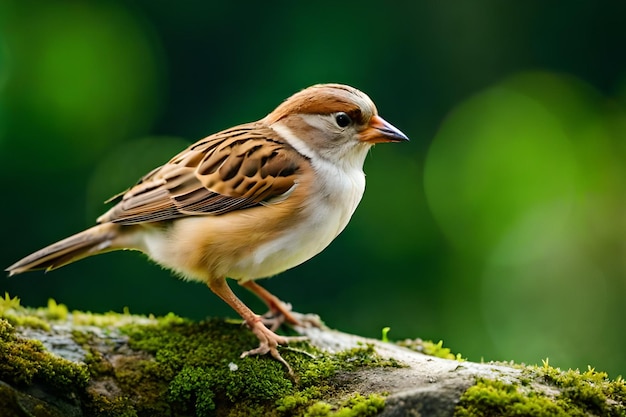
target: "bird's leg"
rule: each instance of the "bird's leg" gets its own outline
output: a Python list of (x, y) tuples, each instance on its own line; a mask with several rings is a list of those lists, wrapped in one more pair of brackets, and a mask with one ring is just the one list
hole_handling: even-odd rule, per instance
[(239, 284), (248, 289), (260, 298), (268, 307), (269, 311), (261, 317), (261, 321), (273, 331), (277, 330), (284, 322), (297, 326), (301, 324), (299, 320), (291, 313), (291, 305), (283, 302), (277, 297), (253, 281), (247, 281)]
[(293, 337), (286, 337), (278, 335), (266, 327), (259, 316), (247, 307), (232, 291), (224, 278), (210, 279), (208, 285), (211, 290), (228, 304), (242, 317), (249, 328), (257, 337), (260, 343), (258, 348), (243, 352), (241, 358), (251, 355), (262, 355), (270, 353), (272, 357), (284, 365), (288, 370), (289, 374), (293, 374), (292, 370), (288, 363), (282, 358), (277, 349), (277, 346), (286, 344), (290, 341), (298, 341), (305, 338)]
[(248, 289), (260, 298), (268, 307), (269, 311), (261, 317), (261, 321), (273, 331), (277, 330), (285, 321), (293, 326), (310, 327), (323, 327), (318, 315), (306, 314), (300, 314), (292, 311), (291, 304), (282, 301), (254, 281), (246, 281), (239, 284)]

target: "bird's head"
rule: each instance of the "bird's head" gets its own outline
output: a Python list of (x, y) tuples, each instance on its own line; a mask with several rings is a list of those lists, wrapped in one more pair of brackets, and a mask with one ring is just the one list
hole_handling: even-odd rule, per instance
[(336, 163), (342, 161), (355, 159), (355, 163), (362, 165), (368, 149), (375, 143), (408, 141), (408, 137), (399, 130), (379, 116), (375, 105), (367, 95), (356, 88), (339, 84), (318, 84), (298, 92), (287, 99), (265, 118), (264, 122), (280, 133), (293, 146), (302, 154), (309, 157), (318, 156)]

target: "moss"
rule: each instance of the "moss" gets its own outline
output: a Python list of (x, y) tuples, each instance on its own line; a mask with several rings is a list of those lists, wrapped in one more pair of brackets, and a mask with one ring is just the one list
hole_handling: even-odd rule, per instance
[(0, 316), (4, 316), (5, 312), (12, 310), (20, 309), (20, 300), (17, 296), (12, 298), (6, 291), (4, 297), (5, 298), (0, 298)]
[(337, 417), (342, 417), (373, 416), (379, 413), (384, 407), (385, 403), (385, 399), (383, 396), (376, 394), (371, 394), (365, 397), (357, 393), (350, 397), (339, 409), (336, 413), (331, 414)]
[(4, 298), (0, 298), (0, 318), (4, 319), (14, 326), (20, 326), (46, 330), (46, 331), (50, 330), (50, 326), (40, 312), (39, 313), (35, 310), (29, 312), (29, 314), (24, 314), (25, 309), (21, 307), (19, 297), (13, 297), (12, 299), (6, 291)]
[(88, 372), (85, 366), (58, 357), (47, 352), (40, 341), (24, 339), (17, 336), (13, 327), (9, 322), (0, 318), (0, 379), (15, 386), (25, 386), (37, 382), (42, 382), (49, 386), (57, 389), (61, 392), (86, 386), (88, 378)]
[(114, 369), (110, 362), (105, 359), (103, 354), (96, 350), (90, 349), (85, 356), (84, 361), (88, 368), (89, 372), (91, 376), (107, 376), (112, 375)]
[(461, 353), (453, 354), (449, 348), (443, 346), (443, 342), (441, 339), (437, 344), (431, 341), (419, 339), (407, 339), (402, 341), (396, 342), (399, 345), (424, 354), (441, 358), (462, 361), (466, 360), (459, 354)]
[(402, 367), (402, 364), (392, 358), (388, 359), (383, 358), (375, 352), (374, 346), (372, 344), (368, 344), (340, 352), (336, 354), (336, 359), (341, 362), (344, 369), (350, 369), (354, 367), (360, 367), (364, 366), (373, 367)]
[(89, 342), (91, 339), (88, 333), (78, 330), (72, 330), (71, 335), (74, 342), (81, 346), (87, 346)]
[[(461, 361), (465, 361), (465, 360), (460, 353), (453, 354), (450, 348), (443, 347), (443, 339), (436, 343), (428, 340), (424, 340), (420, 338), (414, 339), (407, 339), (395, 342), (398, 345), (431, 356), (439, 357), (440, 358)], [(382, 342), (389, 342), (388, 334), (390, 330), (389, 326), (382, 329)]]
[[(114, 415), (118, 416), (155, 415), (170, 415), (170, 408), (167, 402), (167, 381), (160, 378), (155, 372), (151, 357), (141, 352), (127, 352), (117, 355), (104, 355), (97, 350), (90, 348), (85, 360), (88, 366), (92, 379), (87, 391), (84, 407), (87, 415), (96, 416), (103, 416)], [(90, 345), (89, 341), (86, 346)]]
[[(501, 381), (481, 378), (463, 394), (456, 409), (455, 417), (475, 417), (488, 415), (509, 416), (555, 416), (559, 417), (596, 415), (621, 417), (626, 416), (626, 385), (621, 377), (611, 382), (605, 373), (597, 372), (591, 368), (582, 373), (577, 370), (562, 371), (549, 365), (547, 361), (540, 367), (528, 367), (523, 369), (522, 384), (512, 384)], [(534, 382), (558, 388), (558, 395), (536, 388)]]
[(300, 390), (292, 394), (284, 396), (276, 401), (276, 409), (279, 413), (290, 414), (295, 410), (304, 408), (308, 404), (310, 404), (311, 400), (315, 398), (321, 398), (319, 391), (310, 391), (314, 388), (312, 387), (306, 389)]
[(579, 411), (581, 415), (626, 416), (626, 382), (620, 377), (611, 382), (606, 373), (596, 371), (590, 367), (584, 372), (577, 370), (562, 371), (558, 368), (551, 367), (546, 359), (541, 367), (532, 367), (526, 372), (542, 381), (559, 388), (561, 393), (556, 399), (565, 408), (572, 410), (572, 414)]
[[(240, 352), (255, 345), (258, 340), (238, 323), (219, 320), (193, 322), (171, 314), (160, 318), (132, 316), (128, 311), (98, 315), (78, 312), (68, 313), (67, 307), (50, 300), (46, 308), (28, 309), (20, 306), (19, 299), (5, 295), (0, 303), (0, 347), (0, 379), (11, 385), (0, 386), (0, 404), (16, 404), (17, 395), (27, 395), (15, 390), (38, 384), (61, 394), (81, 399), (79, 405), (84, 415), (97, 416), (207, 415), (228, 416), (369, 416), (377, 414), (384, 406), (384, 397), (376, 394), (350, 392), (334, 378), (339, 371), (354, 371), (364, 367), (396, 367), (402, 364), (379, 356), (372, 345), (364, 345), (332, 355), (320, 351), (304, 342), (280, 349), (281, 353), (292, 366), (296, 378), (290, 378), (281, 364), (267, 357), (239, 357)], [(590, 368), (583, 372), (554, 369), (546, 362), (540, 367), (521, 367), (520, 384), (513, 384), (498, 380), (480, 379), (464, 393), (456, 410), (456, 416), (500, 415), (505, 416), (626, 416), (626, 385), (623, 379), (609, 381), (606, 374)], [(15, 333), (14, 325), (47, 329), (56, 322), (65, 323), (69, 320), (74, 323), (72, 338), (88, 352), (82, 364), (71, 362), (48, 353), (40, 342), (21, 338)], [(418, 340), (398, 343), (421, 352), (450, 359), (461, 359), (442, 344)], [(29, 412), (33, 415), (66, 415), (35, 399)]]
[(49, 298), (47, 306), (35, 309), (28, 309), (21, 306), (19, 298), (15, 297), (11, 298), (6, 292), (4, 298), (0, 298), (0, 317), (6, 320), (14, 326), (19, 326), (50, 331), (50, 321), (63, 321), (67, 319), (68, 314), (68, 310), (66, 306), (62, 304), (57, 304), (55, 300)]
[(88, 390), (92, 400), (85, 405), (86, 415), (97, 417), (113, 416), (128, 417), (137, 417), (138, 413), (128, 397), (120, 396), (108, 396), (96, 391), (91, 387)]
[(322, 417), (330, 415), (332, 411), (332, 405), (319, 401), (308, 407), (304, 415), (306, 417)]
[(16, 315), (11, 312), (5, 312), (2, 318), (12, 325), (14, 326), (25, 327), (47, 331), (51, 330), (50, 329), (50, 324), (43, 319), (36, 316), (27, 315), (27, 316)]
[[(283, 349), (281, 353), (294, 369), (295, 378), (291, 379), (281, 364), (266, 357), (255, 357), (239, 358), (240, 352), (258, 342), (251, 333), (243, 331), (240, 325), (217, 320), (194, 323), (171, 315), (157, 320), (158, 324), (150, 326), (127, 326), (122, 330), (130, 337), (129, 344), (134, 349), (149, 352), (154, 356), (153, 373), (168, 381), (168, 399), (176, 413), (188, 415), (250, 415), (251, 410), (260, 415), (300, 415), (321, 401), (329, 401), (333, 395), (341, 391), (341, 387), (335, 386), (332, 378), (338, 371), (366, 366), (400, 366), (397, 362), (384, 359), (377, 355), (372, 346), (362, 346), (332, 356), (318, 350), (305, 343)], [(375, 397), (349, 404), (336, 404), (331, 406), (331, 410), (354, 409), (355, 415), (369, 415), (362, 404), (374, 403)]]
[(113, 326), (119, 326), (121, 322), (124, 322), (124, 319), (130, 319), (133, 317), (128, 314), (113, 312), (108, 312), (101, 314), (95, 314), (88, 312), (72, 311), (72, 324), (79, 326), (94, 326), (102, 328)]
[(54, 320), (65, 321), (68, 316), (68, 308), (63, 304), (59, 304), (53, 299), (49, 299), (47, 304), (47, 308), (41, 308), (37, 310), (42, 312), (45, 318), (49, 320)]
[(307, 417), (365, 417), (374, 416), (380, 412), (384, 407), (385, 401), (384, 397), (376, 394), (371, 394), (365, 397), (357, 393), (351, 396), (338, 407), (335, 407), (323, 401), (318, 402), (308, 407), (304, 414)]
[[(304, 342), (281, 348), (281, 354), (292, 366), (296, 377), (291, 377), (280, 363), (265, 356), (240, 358), (240, 353), (258, 343), (254, 335), (242, 328), (239, 322), (216, 320), (193, 322), (171, 314), (161, 318), (131, 316), (127, 310), (123, 313), (93, 314), (73, 311), (70, 316), (66, 307), (51, 300), (45, 308), (33, 309), (21, 307), (18, 299), (7, 296), (0, 300), (0, 316), (11, 317), (17, 325), (50, 329), (50, 324), (73, 322), (72, 339), (86, 351), (83, 364), (73, 363), (47, 352), (40, 342), (18, 338), (8, 321), (0, 321), (0, 378), (12, 385), (25, 388), (31, 384), (40, 382), (80, 399), (80, 407), (86, 415), (97, 416), (197, 415), (250, 416), (324, 415), (335, 416), (368, 416), (385, 406), (383, 396), (344, 392), (345, 387), (333, 378), (341, 370), (353, 371), (363, 367), (401, 367), (398, 362), (380, 357), (372, 345), (364, 345), (333, 355), (321, 351)], [(38, 325), (38, 320), (46, 326)]]
[(535, 393), (523, 392), (518, 386), (500, 381), (481, 378), (463, 394), (455, 411), (455, 417), (510, 416), (544, 416), (567, 417), (567, 413), (549, 398)]

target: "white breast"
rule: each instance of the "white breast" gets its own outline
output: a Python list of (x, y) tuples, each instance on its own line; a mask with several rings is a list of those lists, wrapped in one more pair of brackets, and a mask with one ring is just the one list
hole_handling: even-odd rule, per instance
[(369, 147), (355, 147), (352, 158), (343, 159), (339, 165), (321, 157), (286, 126), (280, 122), (271, 126), (300, 153), (310, 159), (316, 178), (312, 185), (316, 188), (310, 193), (310, 198), (303, 211), (301, 219), (297, 226), (284, 232), (279, 238), (259, 246), (249, 258), (237, 263), (228, 275), (233, 278), (246, 280), (271, 276), (298, 265), (318, 254), (329, 245), (346, 226), (360, 201), (365, 189), (365, 177), (362, 166)]
[(304, 209), (302, 219), (297, 226), (285, 231), (279, 238), (261, 245), (253, 251), (250, 257), (241, 260), (229, 271), (228, 276), (236, 279), (247, 280), (271, 276), (296, 266), (315, 256), (328, 246), (347, 225), (362, 197), (365, 187), (365, 177), (361, 168), (355, 169), (348, 172), (342, 172), (335, 166), (327, 162), (321, 162), (313, 165), (319, 177), (315, 183), (317, 188), (313, 194), (320, 197), (310, 201)]

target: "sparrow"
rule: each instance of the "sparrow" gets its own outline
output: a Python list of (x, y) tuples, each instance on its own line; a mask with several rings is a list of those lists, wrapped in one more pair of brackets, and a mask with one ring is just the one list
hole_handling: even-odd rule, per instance
[(184, 279), (201, 281), (236, 311), (259, 340), (259, 347), (242, 353), (240, 357), (269, 354), (291, 370), (276, 348), (294, 339), (277, 334), (233, 293), (225, 278), (230, 278), (257, 295), (269, 308), (271, 313), (294, 325), (301, 321), (290, 311), (290, 307), (256, 283), (257, 279), (272, 276), (303, 263), (325, 249), (345, 228), (361, 199), (365, 189), (364, 161), (370, 148), (376, 143), (409, 141), (407, 136), (380, 117), (372, 100), (358, 89), (342, 84), (318, 84), (290, 96), (262, 120), (233, 127), (201, 139), (143, 177), (133, 186), (109, 200), (117, 203), (97, 220), (97, 225), (37, 251), (8, 267), (9, 276), (39, 269), (52, 270), (86, 257), (112, 251), (128, 249), (141, 251), (158, 264), (170, 269)]

